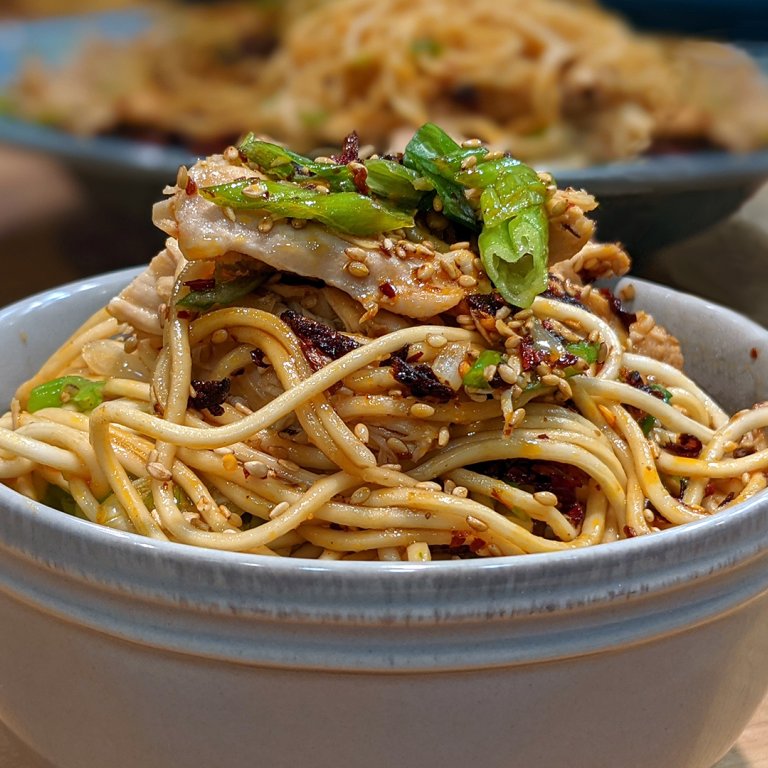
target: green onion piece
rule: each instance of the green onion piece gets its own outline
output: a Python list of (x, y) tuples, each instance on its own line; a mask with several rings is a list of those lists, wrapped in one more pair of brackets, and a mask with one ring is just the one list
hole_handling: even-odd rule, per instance
[(568, 352), (583, 359), (589, 364), (595, 364), (598, 360), (600, 347), (600, 343), (592, 342), (583, 341), (566, 344), (566, 348)]
[(490, 384), (484, 375), (485, 369), (489, 366), (496, 366), (502, 361), (502, 353), (492, 350), (485, 350), (479, 356), (475, 362), (463, 378), (463, 385), (475, 389), (490, 389)]
[(177, 302), (177, 306), (200, 311), (204, 311), (216, 305), (226, 306), (247, 295), (263, 282), (264, 276), (253, 277), (249, 276), (244, 276), (227, 281), (217, 282), (212, 289), (197, 291), (192, 291)]
[(390, 207), (374, 199), (354, 192), (320, 193), (315, 190), (284, 181), (258, 181), (259, 186), (267, 192), (263, 197), (250, 197), (242, 191), (255, 183), (254, 179), (241, 179), (233, 182), (200, 189), (200, 195), (218, 205), (229, 207), (235, 210), (256, 210), (270, 213), (277, 217), (288, 217), (318, 221), (331, 228), (354, 235), (367, 236), (414, 225), (412, 214)]
[(648, 385), (648, 389), (652, 390), (661, 394), (662, 398), (665, 403), (669, 403), (672, 398), (672, 393), (662, 386), (658, 384), (652, 384)]
[(647, 437), (656, 424), (656, 418), (650, 414), (646, 414), (638, 423), (642, 430), (644, 435)]
[(421, 178), (417, 172), (399, 163), (381, 158), (373, 158), (363, 161), (367, 171), (366, 183), (372, 193), (407, 208), (417, 208), (425, 196), (425, 192), (433, 188), (431, 183)]
[(238, 148), (248, 161), (265, 174), (273, 178), (283, 180), (294, 180), (296, 176), (320, 178), (327, 181), (332, 191), (356, 191), (351, 171), (347, 166), (333, 163), (321, 163), (293, 152), (279, 145), (257, 139), (251, 132), (243, 139)]
[(103, 401), (103, 391), (106, 381), (92, 381), (79, 376), (66, 376), (42, 384), (34, 388), (30, 393), (27, 405), (28, 412), (33, 413), (44, 408), (61, 407), (66, 404), (74, 405), (80, 412), (89, 412), (98, 406)]
[(443, 211), (446, 216), (474, 231), (480, 228), (479, 219), (464, 195), (465, 187), (455, 179), (465, 158), (472, 156), (484, 156), (488, 151), (481, 148), (463, 149), (441, 129), (433, 124), (427, 123), (418, 130), (406, 147), (402, 163), (429, 180), (443, 203)]
[(69, 515), (86, 519), (84, 514), (79, 508), (75, 500), (71, 494), (58, 486), (49, 484), (46, 489), (42, 499), (42, 503), (52, 508), (63, 512)]
[(537, 295), (547, 288), (548, 241), (548, 219), (543, 207), (537, 206), (525, 209), (509, 221), (482, 229), (478, 240), (482, 262), (486, 272), (497, 289), (509, 303), (522, 308), (529, 307)]

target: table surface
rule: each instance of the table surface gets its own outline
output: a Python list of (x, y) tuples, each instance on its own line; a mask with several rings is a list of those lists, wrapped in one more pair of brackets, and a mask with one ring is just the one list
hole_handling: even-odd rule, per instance
[[(0, 253), (6, 266), (0, 286), (0, 306), (30, 294), (96, 272), (127, 265), (124, 253), (135, 247), (128, 231), (108, 242), (87, 239), (90, 231), (98, 239), (98, 226), (91, 231), (88, 226), (88, 204), (83, 191), (66, 171), (45, 158), (0, 145), (0, 194), (4, 202), (0, 210)], [(768, 327), (768, 302), (764, 299), (768, 284), (768, 189), (767, 185), (736, 215), (697, 237), (643, 258), (641, 275), (733, 307)], [(735, 746), (714, 768), (768, 768), (768, 702), (767, 698)], [(0, 768), (52, 768), (33, 754), (0, 723)], [(101, 267), (79, 256), (94, 251), (104, 254), (107, 266)], [(70, 236), (74, 228), (83, 236), (79, 241)], [(147, 261), (151, 252), (139, 260)]]

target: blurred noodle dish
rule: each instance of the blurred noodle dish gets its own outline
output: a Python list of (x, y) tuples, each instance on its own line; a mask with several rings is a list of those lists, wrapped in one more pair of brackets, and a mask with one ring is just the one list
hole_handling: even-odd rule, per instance
[(0, 418), (0, 478), (22, 494), (92, 522), (162, 540), (226, 550), (303, 558), (423, 561), (563, 551), (647, 535), (714, 515), (766, 489), (768, 408), (765, 403), (729, 416), (684, 373), (680, 342), (644, 311), (627, 312), (619, 298), (593, 281), (626, 274), (630, 259), (620, 246), (593, 240), (595, 199), (582, 190), (558, 189), (552, 178), (475, 139), (456, 144), (439, 126), (427, 123), (414, 132), (401, 156), (364, 156), (353, 132), (335, 157), (309, 158), (249, 134), (240, 144), (183, 168), (154, 209), (154, 223), (169, 236), (165, 247), (135, 280), (92, 317), (17, 392), (9, 411)]
[(27, 61), (8, 94), (12, 114), (81, 135), (109, 134), (182, 145), (204, 155), (238, 139), (249, 129), (306, 153), (340, 146), (344, 136), (357, 129), (363, 142), (386, 152), (402, 151), (412, 131), (428, 120), (437, 121), (457, 140), (473, 136), (529, 162), (579, 166), (635, 157), (648, 153), (715, 147), (745, 152), (768, 144), (768, 85), (754, 62), (737, 48), (713, 42), (662, 38), (637, 33), (618, 17), (590, 3), (569, 3), (556, 0), (328, 0), (322, 2), (296, 1), (282, 4), (224, 3), (159, 10), (148, 32), (123, 44), (93, 40), (62, 67), (51, 68), (38, 61)]

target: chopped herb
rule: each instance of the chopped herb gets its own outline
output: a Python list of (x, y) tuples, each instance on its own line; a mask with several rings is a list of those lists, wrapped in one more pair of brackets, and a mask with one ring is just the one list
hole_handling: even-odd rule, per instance
[(31, 413), (47, 408), (61, 407), (65, 405), (71, 405), (81, 412), (89, 412), (98, 406), (103, 401), (103, 391), (106, 381), (92, 381), (79, 376), (66, 376), (42, 384), (34, 388), (30, 393), (26, 409)]
[(492, 350), (484, 350), (463, 378), (463, 385), (475, 389), (490, 389), (490, 382), (486, 379), (484, 374), (486, 369), (490, 366), (497, 366), (502, 360), (502, 353)]

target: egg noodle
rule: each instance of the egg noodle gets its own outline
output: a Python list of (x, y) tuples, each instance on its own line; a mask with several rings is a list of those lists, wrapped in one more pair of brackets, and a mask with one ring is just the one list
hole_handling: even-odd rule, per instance
[[(576, 192), (567, 205), (552, 184), (541, 198), (551, 229), (548, 286), (523, 309), (508, 302), (481, 274), (475, 241), (429, 242), (402, 227), (368, 239), (368, 262), (361, 262), (365, 238), (338, 235), (348, 261), (338, 278), (297, 274), (268, 264), (279, 250), (273, 244), (262, 260), (233, 253), (227, 244), (212, 258), (185, 258), (192, 250), (185, 204), (205, 223), (206, 247), (217, 241), (216, 227), (243, 228), (260, 244), (312, 234), (311, 223), (232, 210), (204, 200), (195, 185), (208, 173), (257, 174), (236, 151), (181, 171), (178, 186), (169, 189), (177, 235), (125, 292), (85, 323), (16, 394), (11, 410), (0, 419), (0, 478), (26, 496), (100, 524), (158, 539), (230, 551), (324, 559), (413, 560), (555, 552), (643, 535), (708, 517), (761, 491), (766, 487), (768, 406), (728, 415), (678, 368), (678, 343), (644, 314), (629, 315), (612, 295), (579, 280), (606, 252), (614, 265), (621, 260), (615, 248), (579, 243), (574, 256), (555, 264), (557, 214), (582, 216)], [(442, 296), (433, 269), (438, 262), (465, 293), (454, 309), (420, 319), (395, 314), (391, 288), (368, 310), (352, 295), (369, 273), (405, 264), (425, 302)], [(520, 170), (505, 158), (477, 154), (474, 144), (461, 151), (492, 168)], [(142, 285), (150, 288), (150, 304), (131, 305)]]

